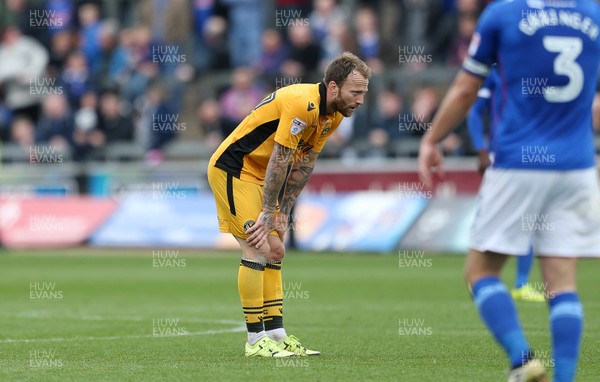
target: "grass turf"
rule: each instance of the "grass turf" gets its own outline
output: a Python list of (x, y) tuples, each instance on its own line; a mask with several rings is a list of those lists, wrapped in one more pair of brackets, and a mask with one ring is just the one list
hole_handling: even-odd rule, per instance
[[(283, 360), (246, 358), (242, 355), (245, 336), (236, 283), (239, 254), (229, 252), (176, 252), (178, 261), (153, 263), (153, 250), (106, 250), (74, 249), (65, 251), (0, 251), (0, 288), (2, 295), (0, 320), (0, 380), (45, 381), (244, 381), (248, 380), (359, 381), (505, 381), (506, 359), (483, 326), (461, 280), (463, 257), (425, 254), (421, 262), (403, 262), (400, 268), (398, 256), (288, 253), (284, 265), (284, 285), (288, 290), (284, 307), (287, 332), (298, 336), (307, 345), (322, 352), (323, 356)], [(587, 316), (577, 381), (600, 381), (600, 347), (600, 290), (596, 287), (600, 261), (586, 260), (579, 265), (579, 288)], [(551, 364), (546, 304), (517, 303), (527, 336), (544, 363)], [(514, 263), (509, 263), (503, 276), (507, 282), (512, 282)], [(531, 281), (539, 281), (539, 271), (534, 267)]]

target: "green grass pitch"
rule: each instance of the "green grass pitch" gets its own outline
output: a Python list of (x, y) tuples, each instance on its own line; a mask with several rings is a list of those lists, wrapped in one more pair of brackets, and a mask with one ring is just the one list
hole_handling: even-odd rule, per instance
[[(310, 347), (321, 351), (323, 356), (283, 360), (244, 358), (243, 351), (245, 336), (236, 283), (239, 254), (232, 252), (172, 251), (170, 261), (155, 261), (170, 252), (146, 250), (95, 250), (82, 248), (63, 251), (0, 251), (0, 381), (250, 381), (254, 380), (309, 381), (504, 381), (507, 365), (504, 354), (484, 329), (462, 281), (463, 256), (423, 254), (423, 261), (399, 263), (399, 255), (335, 254), (312, 254), (289, 252), (284, 263), (284, 284), (287, 288), (284, 320), (288, 333), (294, 334)], [(585, 330), (577, 381), (600, 381), (600, 290), (598, 286), (599, 260), (580, 261), (579, 272), (579, 289), (586, 311)], [(550, 365), (547, 306), (539, 303), (518, 303), (520, 316), (528, 338), (543, 362)], [(515, 264), (511, 260), (502, 277), (512, 283)], [(532, 276), (532, 282), (540, 282), (537, 261)]]

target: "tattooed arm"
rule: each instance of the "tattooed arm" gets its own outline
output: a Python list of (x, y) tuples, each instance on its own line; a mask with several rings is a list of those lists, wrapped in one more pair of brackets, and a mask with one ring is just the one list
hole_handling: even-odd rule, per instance
[(292, 169), (287, 180), (282, 201), (280, 208), (280, 212), (285, 215), (289, 215), (292, 208), (301, 192), (311, 176), (319, 153), (309, 151), (303, 154), (301, 158), (293, 164)]
[(290, 213), (299, 195), (304, 188), (311, 176), (319, 153), (313, 151), (309, 151), (303, 154), (293, 165), (287, 180), (279, 212), (276, 216), (275, 225), (279, 236), (283, 241), (286, 232), (290, 223)]
[(288, 164), (295, 150), (288, 148), (277, 143), (275, 143), (273, 150), (266, 169), (263, 191), (262, 211), (259, 215), (255, 224), (246, 232), (250, 234), (247, 240), (248, 244), (257, 248), (261, 247), (267, 239), (267, 237), (273, 228), (273, 222), (276, 210), (278, 196), (283, 185), (286, 176)]

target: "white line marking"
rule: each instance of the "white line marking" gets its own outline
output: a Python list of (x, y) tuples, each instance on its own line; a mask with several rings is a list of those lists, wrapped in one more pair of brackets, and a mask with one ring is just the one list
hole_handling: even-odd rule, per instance
[(242, 332), (246, 331), (245, 325), (228, 329), (210, 330), (195, 332), (189, 332), (184, 334), (174, 335), (155, 336), (154, 334), (143, 335), (115, 336), (101, 337), (83, 337), (61, 338), (49, 338), (27, 339), (4, 339), (0, 340), (0, 343), (24, 343), (47, 342), (61, 342), (84, 341), (109, 340), (134, 339), (151, 338), (166, 338), (192, 336), (207, 335), (226, 333)]
[(158, 318), (176, 318), (185, 323), (209, 323), (223, 325), (238, 325), (240, 320), (220, 319), (188, 318), (167, 316), (164, 315), (151, 317), (129, 316), (114, 317), (100, 316), (79, 316), (73, 315), (57, 316), (53, 316), (49, 314), (37, 312), (28, 312), (15, 315), (6, 315), (0, 314), (0, 317), (6, 318), (23, 319), (44, 319), (67, 320), (96, 321), (137, 321), (141, 322), (146, 321), (151, 321)]

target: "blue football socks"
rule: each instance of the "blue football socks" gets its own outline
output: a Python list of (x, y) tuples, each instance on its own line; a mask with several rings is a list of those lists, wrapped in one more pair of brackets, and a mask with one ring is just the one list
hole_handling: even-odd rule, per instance
[(520, 367), (529, 360), (531, 354), (529, 345), (524, 335), (520, 325), (514, 303), (506, 287), (498, 277), (494, 276), (488, 276), (480, 279), (472, 285), (474, 301), (479, 310), (480, 316), (499, 344), (503, 347), (507, 354), (512, 368)]
[(555, 369), (554, 376), (554, 382), (570, 382), (574, 381), (578, 358), (583, 324), (583, 309), (576, 292), (568, 292), (557, 295), (549, 300), (550, 312), (550, 326), (552, 337), (553, 356)]
[(517, 268), (515, 284), (515, 288), (518, 289), (522, 287), (528, 283), (529, 274), (531, 270), (533, 264), (534, 258), (533, 251), (533, 247), (530, 247), (528, 254), (524, 256), (517, 256)]

